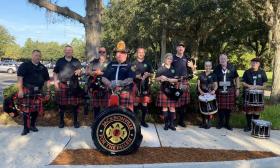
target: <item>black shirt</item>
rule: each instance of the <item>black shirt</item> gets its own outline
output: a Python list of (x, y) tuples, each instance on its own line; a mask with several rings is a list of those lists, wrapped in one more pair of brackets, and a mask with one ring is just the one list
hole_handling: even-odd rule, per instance
[(202, 72), (199, 77), (198, 79), (200, 82), (200, 86), (199, 86), (202, 91), (206, 93), (210, 91), (214, 90), (214, 82), (217, 82), (217, 78), (216, 74), (212, 73), (211, 73), (207, 75), (206, 74), (205, 72)]
[(135, 71), (128, 62), (125, 62), (120, 64), (116, 61), (112, 61), (114, 62), (109, 63), (103, 75), (106, 78), (111, 81), (117, 80), (116, 79), (116, 74), (118, 79), (119, 80), (124, 80), (128, 78), (135, 78)]
[[(230, 86), (227, 88), (232, 88), (234, 85), (234, 79), (238, 77), (239, 77), (239, 76), (236, 69), (233, 65), (228, 63), (227, 65), (226, 80), (228, 82), (230, 82)], [(223, 82), (224, 80), (224, 74), (222, 70), (222, 66), (220, 64), (214, 69), (213, 73), (216, 74), (217, 78), (218, 86), (219, 89), (223, 89), (223, 86), (220, 86), (219, 82)]]
[(37, 65), (34, 64), (30, 61), (23, 63), (19, 66), (17, 73), (17, 76), (19, 76), (23, 77), (23, 86), (28, 87), (35, 87), (33, 86), (39, 87), (43, 87), (45, 81), (47, 81), (50, 79), (49, 74), (47, 69), (44, 65), (40, 63)]
[(156, 77), (162, 76), (162, 75), (168, 78), (174, 78), (176, 73), (176, 72), (175, 68), (171, 66), (169, 69), (164, 66), (162, 66), (157, 70)]
[[(132, 63), (132, 68), (135, 69), (135, 74), (137, 75), (141, 75), (142, 77), (145, 72), (152, 73), (153, 71), (152, 67), (150, 63), (148, 61), (144, 60), (141, 62), (137, 60)], [(145, 83), (146, 86), (149, 82), (149, 78), (146, 78)], [(140, 82), (142, 80), (138, 80), (136, 77), (134, 81), (136, 82)]]
[[(82, 68), (81, 64), (79, 60), (75, 58), (72, 58), (71, 61), (67, 61), (64, 56), (63, 58), (58, 59), (54, 68), (54, 72), (58, 74), (58, 77), (60, 81), (65, 82), (70, 80), (73, 76), (75, 71)], [(78, 78), (76, 75), (75, 79), (78, 80)]]
[(187, 67), (188, 61), (189, 61), (188, 56), (185, 55), (181, 58), (175, 55), (173, 55), (173, 60), (172, 65), (174, 68), (176, 72), (175, 76), (181, 77), (182, 76), (186, 76), (188, 75), (188, 71)]
[(242, 78), (242, 81), (250, 85), (254, 85), (254, 77), (256, 81), (256, 85), (263, 86), (264, 83), (268, 81), (265, 71), (260, 69), (258, 71), (254, 71), (251, 69), (249, 69), (245, 71)]

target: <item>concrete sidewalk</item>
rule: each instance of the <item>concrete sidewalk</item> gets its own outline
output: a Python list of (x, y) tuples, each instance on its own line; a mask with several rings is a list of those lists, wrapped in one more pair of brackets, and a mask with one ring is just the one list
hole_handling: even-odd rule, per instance
[[(54, 127), (39, 127), (39, 133), (31, 133), (26, 136), (21, 136), (20, 133), (23, 127), (17, 126), (0, 126), (0, 167), (18, 167), (22, 168), (27, 167), (48, 167), (52, 168), (59, 167), (92, 167), (87, 165), (75, 166), (57, 166), (49, 165), (63, 149), (86, 149), (95, 148), (90, 135), (91, 129), (88, 127), (82, 127), (78, 129), (70, 128), (72, 127), (61, 129)], [(152, 147), (161, 147), (159, 146), (170, 147), (204, 148), (207, 149), (229, 149), (255, 151), (270, 151), (280, 155), (280, 131), (271, 131), (271, 138), (264, 140), (253, 138), (246, 133), (239, 129), (234, 129), (234, 131), (228, 131), (224, 129), (218, 130), (214, 128), (207, 130), (192, 126), (188, 126), (188, 128), (182, 128), (178, 127), (176, 132), (170, 130), (166, 131), (163, 130), (162, 125), (157, 125), (149, 124), (150, 128), (142, 128), (142, 133), (144, 138), (141, 146)], [(137, 165), (93, 166), (96, 167), (177, 167), (197, 167), (201, 168), (206, 167), (228, 167), (226, 168), (241, 167), (260, 167), (279, 168), (280, 157), (273, 158), (261, 159), (246, 161), (245, 160), (239, 161), (215, 162), (176, 163), (168, 164), (145, 164)]]

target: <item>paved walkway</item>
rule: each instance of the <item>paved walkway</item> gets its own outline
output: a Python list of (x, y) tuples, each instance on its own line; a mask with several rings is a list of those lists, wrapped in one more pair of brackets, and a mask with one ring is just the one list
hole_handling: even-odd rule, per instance
[[(61, 167), (92, 167), (87, 165), (75, 166), (59, 166), (47, 165), (64, 149), (86, 149), (95, 148), (90, 135), (91, 131), (89, 127), (83, 127), (76, 129), (69, 127), (70, 128), (59, 129), (55, 127), (39, 127), (39, 133), (31, 133), (26, 136), (21, 136), (20, 133), (23, 127), (17, 126), (0, 126), (0, 167), (10, 167), (8, 168), (18, 167), (23, 168), (28, 167), (48, 167), (52, 168)], [(162, 125), (157, 125), (149, 124), (150, 128), (142, 128), (142, 133), (144, 138), (141, 146), (152, 147), (158, 147), (162, 146), (167, 147), (187, 147), (211, 149), (229, 149), (255, 151), (270, 151), (280, 155), (280, 131), (271, 131), (271, 138), (264, 140), (253, 138), (246, 133), (239, 129), (234, 129), (234, 131), (228, 131), (224, 129), (218, 130), (214, 128), (207, 130), (193, 126), (189, 126), (185, 129), (178, 127), (176, 132), (170, 130), (166, 131), (162, 130)], [(135, 168), (142, 167), (174, 167), (178, 168), (182, 167), (186, 168), (191, 167), (199, 168), (208, 167), (220, 167), (235, 168), (233, 167), (244, 168), (250, 167), (259, 168), (257, 167), (279, 168), (280, 157), (276, 157), (272, 158), (244, 161), (208, 162), (159, 164), (128, 165), (106, 166), (93, 166), (96, 167), (131, 167)]]

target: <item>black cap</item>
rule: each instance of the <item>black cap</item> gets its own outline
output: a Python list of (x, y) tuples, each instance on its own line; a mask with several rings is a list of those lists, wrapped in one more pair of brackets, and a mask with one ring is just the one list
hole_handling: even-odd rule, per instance
[(178, 46), (182, 46), (185, 47), (185, 46), (184, 42), (180, 42), (176, 45)]
[(261, 62), (260, 58), (256, 58), (258, 57), (254, 58), (250, 61), (253, 62), (257, 62), (261, 63)]

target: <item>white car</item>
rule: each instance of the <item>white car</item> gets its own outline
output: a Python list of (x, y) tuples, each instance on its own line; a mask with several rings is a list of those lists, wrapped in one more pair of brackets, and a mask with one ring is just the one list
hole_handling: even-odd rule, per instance
[(17, 68), (18, 68), (17, 64), (13, 62), (0, 62), (0, 72), (6, 72), (11, 74), (17, 72)]

